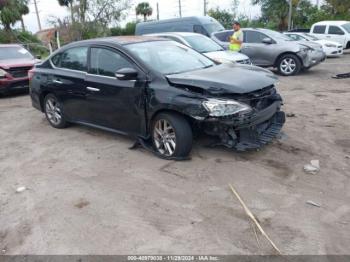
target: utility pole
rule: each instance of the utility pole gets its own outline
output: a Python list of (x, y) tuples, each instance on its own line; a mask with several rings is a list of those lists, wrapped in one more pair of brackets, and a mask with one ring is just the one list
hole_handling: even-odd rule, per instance
[(181, 0), (178, 0), (179, 4), (179, 16), (182, 17), (182, 11), (181, 8), (182, 10), (181, 5)]
[(291, 30), (292, 28), (291, 29), (292, 25), (292, 0), (289, 0), (289, 7), (288, 22), (288, 30)]
[(204, 0), (204, 16), (208, 15), (207, 14), (207, 4), (208, 4), (207, 0)]
[(37, 1), (35, 0), (34, 1), (35, 10), (37, 18), (37, 19), (39, 30), (40, 32), (42, 30), (41, 23), (39, 15), (39, 13), (37, 5)]
[(157, 11), (157, 19), (159, 22), (159, 5), (158, 1), (156, 5)]
[(320, 1), (318, 0), (317, 1), (316, 5), (319, 10), (320, 7)]

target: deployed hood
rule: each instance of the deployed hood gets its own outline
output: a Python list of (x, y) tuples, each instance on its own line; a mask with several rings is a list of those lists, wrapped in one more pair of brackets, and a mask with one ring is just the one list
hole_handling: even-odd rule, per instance
[(168, 81), (173, 84), (199, 87), (212, 94), (222, 94), (229, 93), (242, 94), (252, 92), (275, 84), (277, 77), (269, 70), (254, 66), (231, 64), (228, 63), (208, 68), (179, 74), (167, 75)]
[(214, 60), (221, 60), (219, 61), (225, 60), (235, 62), (249, 59), (249, 57), (243, 54), (238, 52), (228, 51), (217, 51), (213, 52), (210, 52), (204, 53), (204, 55)]

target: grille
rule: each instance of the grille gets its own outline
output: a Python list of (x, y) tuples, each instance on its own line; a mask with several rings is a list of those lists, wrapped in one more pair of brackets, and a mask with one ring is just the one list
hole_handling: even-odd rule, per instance
[(21, 78), (29, 76), (28, 75), (28, 71), (33, 67), (14, 67), (16, 68), (11, 68), (7, 71), (15, 78)]

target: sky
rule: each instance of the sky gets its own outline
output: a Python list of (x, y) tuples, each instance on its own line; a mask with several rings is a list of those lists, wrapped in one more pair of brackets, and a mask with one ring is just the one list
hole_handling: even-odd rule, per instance
[[(123, 25), (129, 21), (135, 21), (136, 16), (134, 10), (137, 3), (146, 1), (149, 2), (153, 9), (153, 14), (149, 19), (156, 19), (156, 4), (159, 3), (160, 19), (170, 18), (179, 16), (178, 5), (178, 0), (131, 0), (133, 5), (128, 12), (126, 19), (119, 24)], [(47, 21), (52, 17), (57, 17), (62, 18), (69, 15), (68, 9), (64, 7), (59, 6), (57, 0), (37, 0), (38, 9), (43, 30), (52, 26)], [(204, 0), (181, 0), (182, 10), (182, 16), (190, 16), (203, 15)], [(253, 18), (260, 14), (260, 6), (251, 6), (251, 0), (239, 0), (238, 13), (247, 15), (248, 17)], [(30, 13), (23, 18), (27, 29), (28, 30), (34, 33), (39, 30), (35, 12), (33, 0), (30, 0)], [(230, 9), (232, 6), (232, 0), (207, 0), (208, 6), (208, 10), (211, 8)], [(19, 22), (15, 27), (20, 27)], [(315, 2), (318, 0), (311, 0)]]

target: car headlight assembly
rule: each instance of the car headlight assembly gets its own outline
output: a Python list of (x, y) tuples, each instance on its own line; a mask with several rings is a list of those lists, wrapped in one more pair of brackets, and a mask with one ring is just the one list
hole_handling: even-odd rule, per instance
[(235, 61), (223, 58), (212, 58), (212, 60), (214, 60), (216, 62), (221, 64), (226, 63), (237, 63)]
[(336, 48), (336, 45), (332, 44), (325, 44), (326, 47), (329, 47)]
[(215, 117), (219, 117), (237, 114), (238, 113), (248, 113), (252, 111), (252, 108), (248, 105), (232, 100), (211, 99), (202, 102), (204, 108), (208, 111), (210, 116)]
[(0, 68), (0, 78), (5, 78), (7, 73), (6, 71)]

